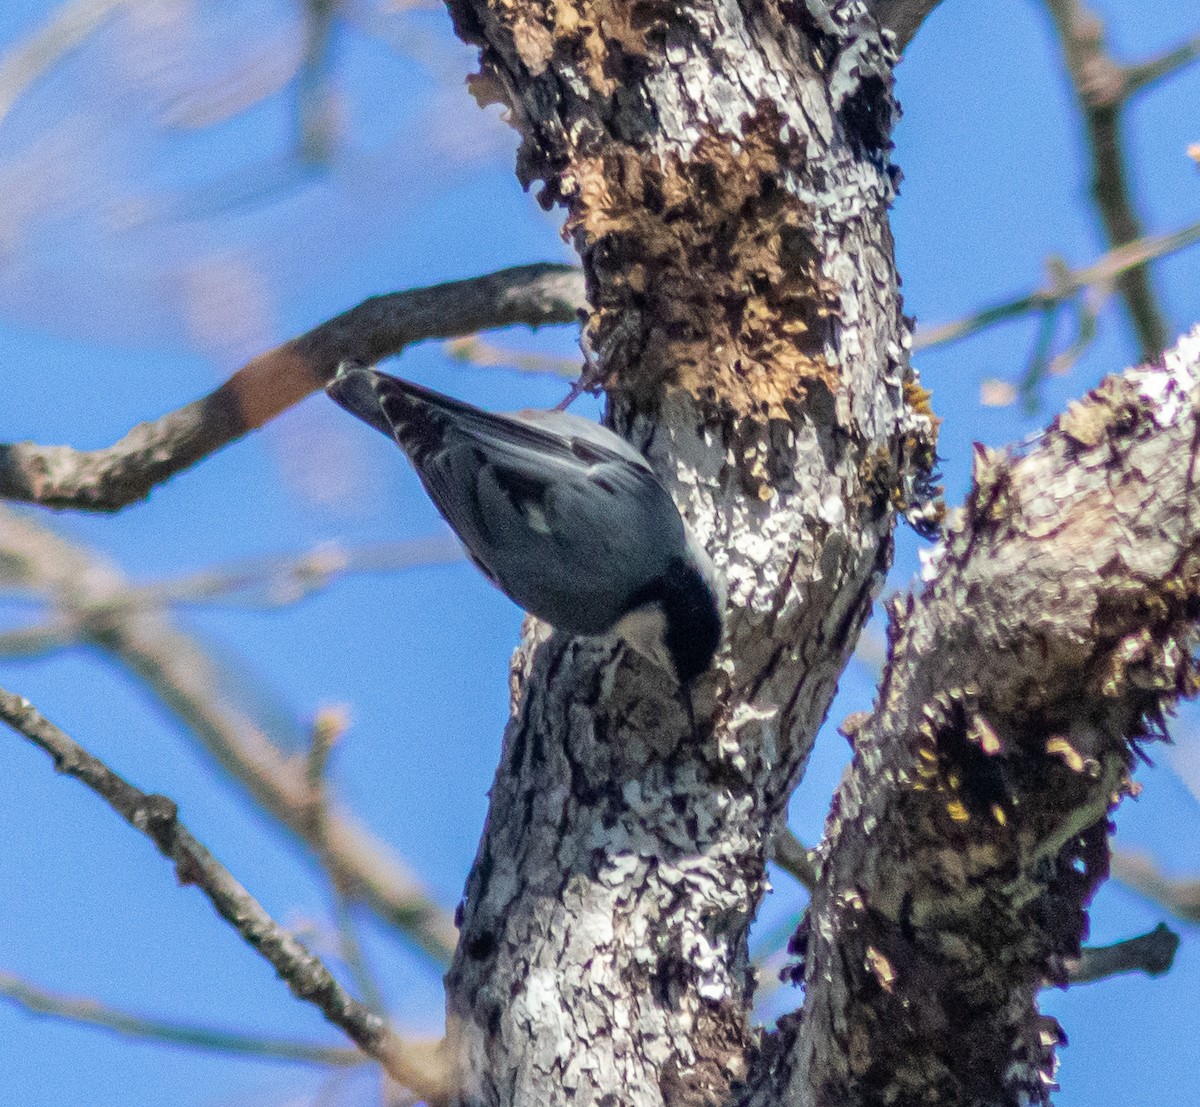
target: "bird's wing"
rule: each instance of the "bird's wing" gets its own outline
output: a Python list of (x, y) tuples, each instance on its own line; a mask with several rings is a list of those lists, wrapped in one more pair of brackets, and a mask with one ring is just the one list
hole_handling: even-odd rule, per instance
[(639, 453), (609, 430), (566, 413), (529, 412), (497, 416), (373, 370), (347, 368), (326, 389), (335, 401), (397, 442), (408, 455), (432, 499), (459, 536), (475, 564), (518, 604), (560, 629), (577, 634), (632, 633), (633, 626), (650, 627), (651, 644), (637, 647), (662, 660), (684, 682), (708, 666), (720, 637), (723, 596), (710, 560), (688, 531), (668, 492)]
[[(642, 456), (610, 430), (571, 414), (534, 412), (498, 416), (375, 371), (351, 370), (329, 387), (331, 396), (379, 430), (382, 421), (411, 459), (428, 493), (461, 539), (475, 562), (518, 603), (554, 624), (588, 634), (607, 629), (648, 574), (657, 572), (659, 559), (683, 542), (682, 523), (672, 501)], [(606, 577), (589, 577), (589, 570), (604, 566)]]
[[(377, 410), (382, 411), (401, 446), (410, 454), (438, 448), (438, 432), (448, 425), (461, 433), (517, 450), (526, 450), (543, 457), (590, 462), (624, 460), (649, 471), (648, 462), (632, 446), (609, 429), (570, 413), (529, 411), (506, 414), (491, 413), (429, 389), (374, 371), (360, 370), (350, 376), (369, 375)], [(354, 393), (362, 393), (361, 383), (353, 385)], [(378, 427), (378, 421), (359, 415)]]

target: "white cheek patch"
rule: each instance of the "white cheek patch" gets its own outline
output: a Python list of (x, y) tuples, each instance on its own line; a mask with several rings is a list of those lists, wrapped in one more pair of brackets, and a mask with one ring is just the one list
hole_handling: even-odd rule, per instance
[(670, 672), (673, 667), (664, 645), (665, 615), (658, 605), (646, 605), (635, 609), (624, 616), (614, 625), (613, 631), (640, 653)]

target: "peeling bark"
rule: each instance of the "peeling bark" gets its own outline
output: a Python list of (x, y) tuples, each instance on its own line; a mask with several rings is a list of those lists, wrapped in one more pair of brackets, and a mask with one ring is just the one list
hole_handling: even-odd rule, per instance
[(895, 191), (886, 155), (893, 116), (889, 49), (861, 5), (557, 3), (461, 0), (450, 5), (460, 35), (482, 48), (476, 96), (504, 101), (524, 139), (517, 165), (523, 181), (542, 180), (541, 201), (566, 207), (565, 233), (582, 256), (590, 300), (589, 345), (610, 395), (610, 421), (648, 453), (729, 582), (728, 632), (715, 668), (695, 687), (693, 708), (659, 672), (614, 642), (571, 640), (532, 626), (513, 666), (513, 705), (483, 841), (461, 905), (461, 943), (447, 982), (448, 1026), (464, 1104), (721, 1104), (749, 1074), (758, 1039), (747, 1020), (753, 985), (745, 934), (764, 890), (767, 848), (889, 562), (895, 506), (921, 512), (919, 486), (932, 461), (935, 423), (910, 370), (886, 211)]
[(854, 730), (855, 760), (834, 801), (818, 859), (819, 878), (804, 933), (796, 939), (806, 997), (802, 1015), (785, 1026), (756, 1078), (751, 1103), (1016, 1105), (1048, 1102), (1061, 1030), (1037, 1012), (1036, 993), (1044, 983), (1064, 985), (1087, 929), (1086, 906), (1108, 869), (1108, 814), (1126, 792), (1136, 745), (1162, 735), (1163, 712), (1198, 688), (1195, 661), (1200, 594), (1200, 510), (1196, 504), (1200, 331), (1195, 331), (1159, 366), (1111, 378), (1060, 417), (1027, 452), (977, 450), (974, 490), (926, 569), (925, 588), (893, 606), (889, 660), (873, 715)]

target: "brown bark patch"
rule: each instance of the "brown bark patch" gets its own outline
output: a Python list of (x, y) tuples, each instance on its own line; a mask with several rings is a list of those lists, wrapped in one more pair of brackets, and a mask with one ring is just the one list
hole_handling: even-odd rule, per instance
[[(619, 145), (577, 162), (575, 172), (563, 181), (571, 211), (565, 228), (596, 273), (591, 334), (596, 349), (620, 342), (625, 356), (608, 359), (622, 386), (638, 397), (651, 396), (667, 384), (682, 387), (704, 400), (746, 415), (790, 419), (789, 406), (803, 404), (813, 382), (834, 393), (839, 379), (823, 354), (839, 304), (838, 289), (823, 275), (820, 255), (813, 243), (812, 212), (783, 186), (783, 178), (799, 157), (784, 118), (765, 105), (739, 137), (708, 135), (700, 139), (686, 160), (675, 153), (665, 158)], [(628, 334), (630, 318), (644, 321), (640, 333)]]

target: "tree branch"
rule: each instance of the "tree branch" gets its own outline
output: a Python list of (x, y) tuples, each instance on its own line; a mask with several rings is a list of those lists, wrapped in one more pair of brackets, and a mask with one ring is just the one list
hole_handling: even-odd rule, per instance
[(368, 1057), (357, 1048), (334, 1047), (282, 1038), (236, 1033), (207, 1026), (146, 1017), (106, 1005), (90, 998), (66, 996), (38, 987), (12, 973), (0, 971), (0, 993), (31, 1014), (52, 1017), (78, 1024), (110, 1030), (129, 1037), (151, 1040), (212, 1052), (245, 1055), (260, 1059), (339, 1067), (351, 1067), (366, 1063)]
[(272, 607), (295, 603), (328, 586), (343, 575), (389, 573), (412, 568), (463, 561), (464, 553), (458, 540), (448, 531), (425, 538), (397, 540), (347, 548), (325, 542), (304, 553), (263, 557), (212, 567), (176, 577), (130, 587), (125, 601), (129, 604), (200, 604), (229, 602)]
[(342, 1029), (363, 1052), (377, 1060), (394, 1079), (435, 1103), (446, 1096), (445, 1074), (438, 1058), (438, 1047), (405, 1041), (382, 1018), (349, 996), (324, 966), (296, 937), (280, 927), (238, 881), (195, 839), (179, 819), (176, 804), (165, 796), (141, 792), (99, 761), (36, 711), (28, 701), (0, 688), (0, 719), (51, 756), (57, 770), (78, 780), (98, 794), (132, 826), (151, 839), (163, 855), (173, 862), (180, 884), (194, 885), (204, 892), (220, 915), (272, 965), (296, 997), (317, 1006), (328, 1020)]
[(1124, 973), (1141, 972), (1152, 977), (1162, 975), (1171, 969), (1180, 940), (1178, 935), (1161, 922), (1151, 931), (1141, 936), (1101, 947), (1084, 947), (1079, 958), (1066, 961), (1070, 985), (1093, 982)]
[[(1103, 22), (1079, 0), (1045, 0), (1061, 41), (1067, 69), (1082, 117), (1092, 164), (1092, 193), (1110, 246), (1128, 245), (1143, 235), (1129, 177), (1122, 130), (1122, 114), (1126, 101), (1136, 87), (1127, 79), (1127, 71), (1117, 64), (1105, 50)], [(1141, 360), (1149, 362), (1161, 353), (1170, 338), (1167, 322), (1155, 293), (1147, 266), (1138, 266), (1121, 275), (1117, 284), (1141, 347)]]
[(817, 861), (818, 880), (804, 933), (793, 940), (804, 956), (805, 1007), (766, 1052), (756, 1103), (1046, 1103), (1058, 1028), (1038, 1014), (1035, 996), (1044, 983), (1064, 984), (1079, 950), (1087, 903), (1108, 870), (1108, 810), (1128, 788), (1134, 746), (1161, 734), (1162, 712), (1197, 688), (1195, 655), (1200, 607), (1200, 517), (1194, 480), (1200, 436), (1200, 328), (1166, 356), (1164, 365), (1111, 378), (1057, 420), (1028, 451), (977, 451), (974, 489), (926, 568), (924, 589), (892, 604), (891, 649), (875, 712), (849, 731), (856, 751), (852, 765), (838, 792)]
[(1200, 34), (1176, 47), (1168, 50), (1157, 56), (1126, 67), (1124, 73), (1124, 92), (1127, 99), (1171, 75), (1200, 58)]
[(898, 50), (903, 51), (912, 40), (926, 18), (940, 4), (941, 0), (877, 0), (871, 6), (881, 26), (890, 30), (895, 34)]
[(176, 628), (159, 607), (147, 603), (112, 565), (0, 504), (0, 549), (8, 579), (47, 590), (72, 640), (90, 643), (141, 679), (263, 809), (336, 870), (332, 874), (346, 894), (367, 904), (383, 919), (440, 962), (448, 961), (458, 937), (450, 916), (435, 903), (395, 852), (340, 808), (329, 809), (318, 841), (311, 818), (312, 790), (303, 763), (272, 743), (262, 727), (231, 694), (218, 666), (193, 639)]
[(1004, 320), (1055, 308), (1089, 290), (1105, 290), (1126, 275), (1151, 260), (1168, 256), (1200, 241), (1200, 221), (1170, 234), (1146, 237), (1113, 249), (1089, 265), (1073, 270), (1059, 264), (1052, 267), (1052, 280), (1045, 287), (983, 308), (964, 319), (932, 327), (920, 327), (913, 339), (913, 350), (920, 350), (960, 340)]
[(546, 354), (537, 351), (509, 349), (486, 341), (476, 334), (448, 341), (445, 345), (446, 353), (454, 359), (473, 366), (511, 368), (523, 373), (549, 374), (569, 379), (580, 377), (581, 365), (578, 357), (570, 358)]
[(796, 879), (811, 894), (816, 882), (816, 873), (807, 848), (788, 827), (784, 826), (777, 831), (773, 839), (773, 861)]
[(332, 377), (340, 361), (351, 359), (370, 364), (397, 353), (413, 342), (471, 334), (481, 329), (520, 324), (534, 326), (575, 321), (585, 304), (582, 274), (571, 266), (539, 264), (506, 269), (489, 275), (374, 298), (249, 362), (216, 391), (151, 423), (140, 424), (112, 447), (91, 451), (23, 443), (0, 446), (0, 498), (93, 511), (115, 511), (148, 495), (153, 487), (266, 422), (322, 386)]
[(1169, 911), (1178, 918), (1193, 923), (1200, 923), (1200, 879), (1192, 878), (1175, 879), (1165, 876), (1149, 856), (1122, 850), (1114, 851), (1111, 863), (1112, 876), (1127, 887)]
[(24, 93), (64, 57), (83, 43), (116, 11), (130, 4), (132, 0), (68, 0), (43, 23), (9, 49), (0, 63), (0, 123), (4, 120)]

